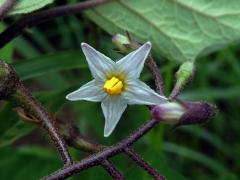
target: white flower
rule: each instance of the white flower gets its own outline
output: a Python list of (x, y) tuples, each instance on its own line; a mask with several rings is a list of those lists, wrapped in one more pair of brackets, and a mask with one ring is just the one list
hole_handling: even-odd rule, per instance
[(151, 43), (147, 42), (138, 49), (132, 52), (116, 62), (113, 61), (87, 44), (83, 42), (81, 45), (90, 69), (92, 75), (94, 79), (81, 87), (77, 90), (67, 95), (66, 99), (73, 101), (80, 100), (85, 100), (95, 102), (101, 102), (101, 106), (104, 114), (105, 119), (104, 136), (107, 137), (111, 134), (114, 129), (119, 121), (121, 116), (125, 110), (128, 104), (139, 104), (152, 105), (159, 104), (167, 102), (167, 99), (153, 91), (150, 87), (143, 82), (139, 80), (139, 77), (144, 65), (144, 63), (150, 51), (151, 47)]

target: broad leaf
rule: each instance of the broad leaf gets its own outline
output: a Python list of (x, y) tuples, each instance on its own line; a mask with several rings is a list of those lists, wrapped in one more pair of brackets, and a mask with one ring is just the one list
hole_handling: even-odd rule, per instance
[[(13, 9), (11, 10), (9, 14), (11, 15), (18, 14), (24, 14), (29, 13), (33, 11), (37, 10), (47, 5), (52, 3), (55, 0), (17, 0), (17, 2)], [(1, 5), (7, 0), (0, 0), (0, 5)]]
[(144, 42), (150, 40), (153, 44), (153, 49), (158, 55), (162, 55), (169, 59), (181, 62), (188, 60), (194, 60), (201, 53), (207, 53), (222, 47), (230, 43), (238, 42), (240, 38), (240, 4), (238, 0), (217, 0), (200, 0), (196, 1), (182, 0), (130, 0), (126, 1), (122, 0), (118, 0), (98, 7), (87, 12), (87, 16), (97, 24), (111, 34), (120, 33), (127, 31), (141, 42)]

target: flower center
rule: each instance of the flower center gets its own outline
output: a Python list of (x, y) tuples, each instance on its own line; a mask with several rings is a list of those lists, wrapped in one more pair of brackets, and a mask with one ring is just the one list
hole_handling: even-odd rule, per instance
[(113, 76), (112, 78), (106, 81), (103, 88), (105, 92), (111, 95), (118, 95), (122, 92), (123, 88), (123, 82), (119, 79), (117, 77)]

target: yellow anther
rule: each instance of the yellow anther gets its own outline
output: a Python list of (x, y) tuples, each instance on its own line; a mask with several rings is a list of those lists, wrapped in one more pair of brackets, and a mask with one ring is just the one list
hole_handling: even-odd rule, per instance
[(106, 81), (103, 88), (105, 92), (111, 95), (117, 95), (121, 93), (123, 89), (123, 82), (119, 79), (118, 78), (113, 76), (112, 78)]

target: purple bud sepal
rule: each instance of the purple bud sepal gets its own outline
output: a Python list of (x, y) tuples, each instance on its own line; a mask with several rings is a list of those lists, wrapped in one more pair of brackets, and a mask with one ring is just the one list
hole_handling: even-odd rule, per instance
[(206, 102), (197, 102), (185, 101), (180, 102), (185, 106), (186, 110), (179, 120), (179, 122), (176, 126), (186, 125), (195, 124), (202, 124), (207, 122), (213, 117), (216, 115), (217, 108), (213, 105)]

